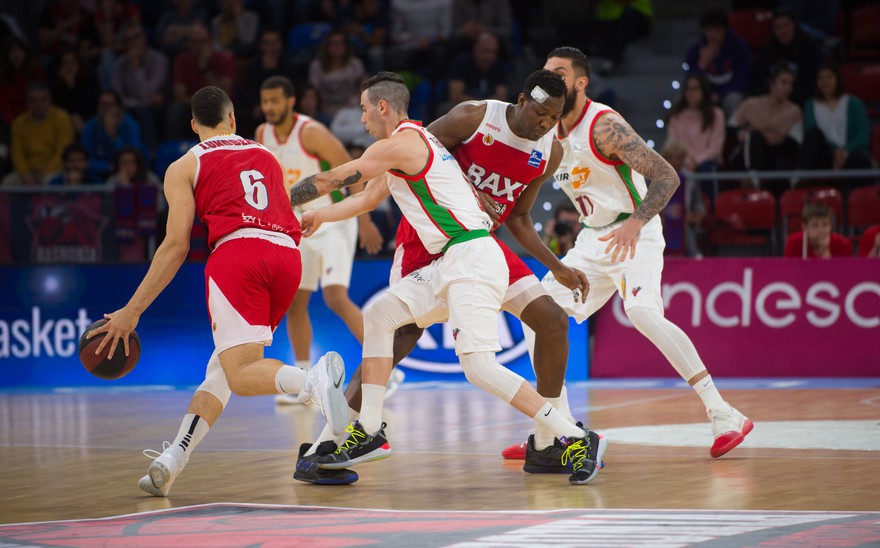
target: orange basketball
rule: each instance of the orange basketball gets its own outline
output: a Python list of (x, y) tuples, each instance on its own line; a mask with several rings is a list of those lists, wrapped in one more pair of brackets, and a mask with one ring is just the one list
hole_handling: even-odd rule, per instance
[(88, 326), (79, 341), (79, 357), (86, 370), (96, 377), (107, 380), (119, 379), (129, 373), (135, 366), (139, 358), (141, 346), (139, 336), (133, 331), (129, 336), (129, 356), (125, 355), (124, 346), (119, 343), (112, 359), (108, 359), (110, 344), (105, 347), (103, 356), (94, 353), (105, 337), (107, 333), (101, 333), (90, 339), (86, 339), (90, 333), (106, 323), (107, 319), (101, 319)]

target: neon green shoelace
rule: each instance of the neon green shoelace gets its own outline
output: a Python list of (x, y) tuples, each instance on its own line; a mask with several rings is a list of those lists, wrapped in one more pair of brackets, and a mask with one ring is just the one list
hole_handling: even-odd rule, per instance
[(335, 453), (339, 454), (352, 448), (360, 444), (360, 442), (366, 439), (366, 434), (354, 428), (353, 423), (346, 426), (346, 433), (348, 434), (342, 446), (337, 449)]
[(563, 453), (561, 459), (562, 466), (565, 466), (571, 460), (573, 472), (577, 472), (583, 465), (588, 447), (583, 444), (583, 440), (579, 439), (568, 446)]

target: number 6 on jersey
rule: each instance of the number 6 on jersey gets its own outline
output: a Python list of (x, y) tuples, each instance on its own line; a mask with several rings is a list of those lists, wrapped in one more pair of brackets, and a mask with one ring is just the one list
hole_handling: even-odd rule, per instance
[(240, 173), (240, 177), (245, 196), (246, 202), (254, 208), (261, 211), (268, 207), (268, 193), (265, 184), (263, 183), (264, 177), (258, 170), (247, 170)]

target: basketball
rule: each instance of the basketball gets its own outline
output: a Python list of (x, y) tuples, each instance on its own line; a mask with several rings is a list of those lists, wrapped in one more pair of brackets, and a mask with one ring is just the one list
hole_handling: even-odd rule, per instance
[(79, 357), (86, 370), (96, 377), (107, 380), (113, 380), (121, 378), (130, 372), (135, 366), (139, 358), (141, 346), (139, 337), (134, 330), (129, 336), (129, 355), (125, 356), (124, 347), (120, 340), (112, 359), (108, 359), (105, 355), (109, 354), (110, 344), (104, 349), (104, 357), (94, 353), (105, 337), (107, 333), (102, 333), (90, 339), (86, 339), (89, 334), (106, 323), (107, 319), (101, 319), (88, 326), (81, 337), (79, 343)]

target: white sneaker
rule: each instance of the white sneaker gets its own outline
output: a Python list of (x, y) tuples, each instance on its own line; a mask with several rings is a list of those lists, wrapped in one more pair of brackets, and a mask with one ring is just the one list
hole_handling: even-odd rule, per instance
[(386, 385), (386, 390), (384, 398), (386, 400), (392, 396), (398, 389), (404, 380), (405, 378), (405, 374), (400, 368), (396, 367), (392, 371), (391, 375), (387, 384)]
[(707, 409), (707, 413), (712, 423), (714, 442), (710, 450), (711, 457), (716, 458), (720, 457), (739, 445), (754, 426), (751, 420), (728, 404), (725, 408), (717, 409)]
[(331, 351), (326, 354), (310, 369), (303, 388), (298, 397), (299, 401), (305, 403), (312, 403), (320, 406), (334, 434), (340, 436), (345, 433), (345, 429), (349, 422), (349, 408), (342, 387), (345, 376), (345, 369), (343, 360), (338, 353)]
[(152, 495), (159, 497), (167, 497), (173, 483), (188, 462), (188, 455), (178, 446), (171, 447), (167, 441), (162, 443), (164, 451), (160, 454), (154, 450), (143, 450), (144, 455), (154, 459), (153, 463), (149, 466), (147, 474), (139, 480), (138, 485), (141, 489)]
[(281, 405), (301, 405), (305, 403), (299, 400), (298, 395), (294, 394), (275, 394), (275, 403)]

